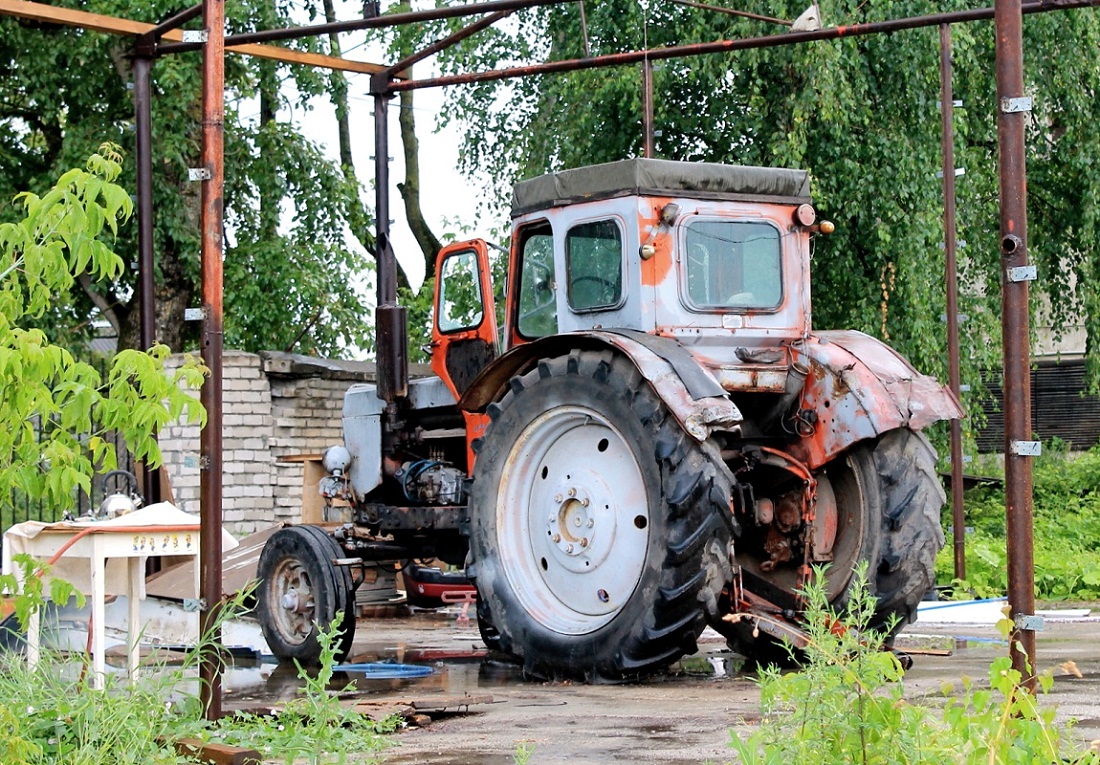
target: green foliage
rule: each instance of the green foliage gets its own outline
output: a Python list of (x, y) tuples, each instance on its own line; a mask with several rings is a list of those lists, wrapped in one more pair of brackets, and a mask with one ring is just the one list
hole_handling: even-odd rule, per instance
[[(345, 762), (345, 752), (374, 753), (386, 744), (381, 734), (393, 730), (393, 723), (376, 724), (342, 707), (325, 689), (332, 676), (335, 635), (322, 635), (323, 667), (315, 678), (299, 670), (306, 684), (304, 697), (276, 716), (226, 718), (213, 725), (203, 719), (199, 698), (187, 692), (196, 673), (199, 652), (212, 648), (208, 635), (201, 638), (199, 646), (188, 652), (182, 666), (144, 665), (139, 683), (122, 685), (122, 677), (108, 674), (106, 688), (99, 692), (88, 687), (88, 659), (74, 663), (62, 655), (44, 651), (40, 666), (30, 671), (19, 654), (0, 654), (0, 743), (4, 763), (14, 765), (176, 765), (188, 761), (176, 754), (170, 742), (186, 736), (262, 748), (292, 762), (298, 757), (307, 757), (311, 763)], [(41, 590), (28, 589), (14, 597), (19, 612), (42, 608)], [(243, 592), (219, 611), (219, 623), (245, 612), (244, 602), (253, 593)], [(61, 582), (60, 592), (71, 591), (71, 586)], [(12, 582), (0, 582), (0, 587), (8, 587)]]
[(269, 718), (242, 714), (221, 719), (207, 735), (219, 741), (253, 748), (269, 756), (278, 756), (289, 765), (303, 757), (312, 765), (327, 763), (345, 763), (348, 751), (361, 755), (380, 751), (387, 743), (379, 734), (394, 731), (395, 720), (376, 723), (363, 715), (343, 706), (337, 695), (329, 693), (338, 647), (338, 630), (318, 627), (317, 635), (321, 650), (321, 667), (313, 674), (298, 664), (298, 673), (304, 684), (302, 696), (287, 703), (284, 708)]
[(48, 576), (50, 567), (27, 554), (13, 555), (13, 563), (19, 570), (18, 577), (15, 573), (0, 575), (0, 592), (13, 603), (13, 612), (24, 630), (27, 626), (32, 612), (40, 608), (43, 602), (47, 599), (44, 580), (49, 580), (49, 595), (48, 600), (57, 605), (63, 605), (73, 598), (79, 607), (83, 607), (86, 601), (85, 596), (74, 588), (72, 584), (62, 579)]
[[(1096, 542), (1100, 537), (1100, 446), (1080, 455), (1070, 456), (1055, 445), (1044, 445), (1044, 455), (1034, 461), (1034, 546), (1036, 593), (1039, 598), (1051, 600), (1094, 600), (1100, 597), (1100, 556)], [(968, 491), (965, 503), (967, 524), (974, 531), (966, 536), (966, 581), (955, 583), (959, 597), (1003, 595), (1007, 591), (1005, 517), (1004, 488), (984, 486)], [(937, 558), (937, 576), (940, 581), (949, 581), (953, 571), (953, 559), (949, 545)]]
[[(744, 738), (732, 730), (730, 744), (744, 765), (783, 765), (806, 762), (842, 765), (853, 763), (937, 764), (948, 762), (976, 765), (1005, 765), (1009, 763), (1054, 764), (1069, 761), (1092, 765), (1100, 762), (1100, 755), (1075, 753), (1054, 724), (1054, 710), (1041, 708), (1037, 698), (1022, 689), (1020, 674), (1012, 669), (1008, 657), (995, 660), (989, 669), (989, 690), (964, 680), (962, 698), (950, 698), (942, 711), (904, 700), (902, 682), (904, 672), (894, 654), (879, 649), (884, 636), (867, 629), (874, 612), (875, 598), (868, 592), (865, 570), (858, 571), (852, 598), (843, 616), (830, 611), (825, 590), (819, 583), (808, 586), (806, 619), (809, 642), (802, 656), (804, 663), (800, 672), (784, 673), (774, 667), (763, 670), (760, 677), (762, 718), (759, 728)], [(1041, 682), (1043, 692), (1049, 690), (1052, 680), (1048, 675)]]
[[(822, 216), (837, 223), (836, 234), (816, 238), (812, 280), (815, 326), (859, 329), (888, 341), (924, 372), (946, 377), (946, 339), (940, 316), (945, 312), (940, 144), (939, 31), (934, 28), (655, 62), (654, 85), (656, 156), (669, 159), (801, 167), (812, 172), (815, 203)], [(1029, 252), (1040, 270), (1033, 288), (1036, 307), (1049, 300), (1051, 323), (1062, 329), (1088, 316), (1091, 351), (1100, 332), (1100, 238), (1097, 231), (1098, 174), (1100, 102), (1092, 85), (1100, 72), (1100, 17), (1087, 10), (1028, 15), (1025, 24), (1027, 92), (1037, 94), (1028, 134)], [(581, 71), (450, 88), (445, 119), (460, 123), (466, 135), (461, 154), (464, 170), (490, 179), (497, 210), (505, 206), (511, 182), (547, 171), (641, 155), (641, 76), (637, 66)], [(964, 101), (955, 118), (956, 164), (966, 170), (957, 183), (959, 238), (969, 245), (960, 251), (960, 312), (968, 317), (962, 340), (963, 380), (973, 383), (967, 407), (976, 412), (979, 371), (1000, 366), (997, 139), (992, 21), (953, 26), (954, 98)], [(594, 55), (784, 33), (767, 24), (673, 3), (606, 0), (586, 5), (587, 36), (575, 5), (528, 9), (513, 22), (467, 41), (440, 57), (444, 73), (501, 67), (520, 62), (565, 60)], [(828, 0), (819, 5), (826, 26), (857, 24), (966, 8), (965, 2)], [(774, 17), (793, 19), (807, 7), (801, 0), (751, 0), (737, 7)], [(394, 33), (429, 41), (443, 34), (442, 23)]]
[[(248, 350), (297, 348), (306, 352), (335, 353), (348, 346), (369, 347), (364, 337), (371, 325), (360, 276), (373, 241), (367, 231), (370, 217), (355, 179), (306, 135), (301, 116), (311, 109), (309, 98), (328, 93), (328, 72), (231, 54), (226, 57), (225, 164), (225, 333), (230, 346)], [(0, 57), (6, 64), (0, 87), (0, 199), (10, 199), (17, 191), (39, 187), (88, 156), (105, 139), (134, 152), (131, 38), (0, 16)], [(178, 350), (197, 342), (198, 324), (182, 322), (183, 309), (199, 304), (200, 184), (188, 181), (188, 168), (200, 166), (201, 56), (198, 52), (158, 58), (152, 68), (153, 196), (159, 339)], [(90, 318), (99, 315), (121, 332), (122, 347), (137, 347), (139, 317), (136, 275), (127, 269), (110, 282), (73, 284), (39, 322), (65, 345), (75, 349), (90, 333)], [(320, 6), (255, 0), (230, 0), (225, 6), (229, 33), (303, 24)], [(179, 11), (179, 4), (169, 0), (57, 0), (54, 5), (156, 24)], [(137, 261), (136, 226), (120, 228), (118, 250), (127, 261)], [(292, 48), (327, 52), (327, 40), (318, 38), (284, 42)], [(136, 187), (132, 168), (127, 168), (126, 187)], [(11, 210), (0, 208), (0, 221), (13, 218)]]
[(106, 145), (87, 161), (87, 168), (65, 172), (43, 197), (26, 191), (17, 197), (25, 215), (16, 222), (0, 223), (0, 508), (10, 502), (11, 492), (42, 502), (55, 516), (72, 508), (77, 487), (90, 492), (93, 473), (116, 469), (114, 442), (104, 437), (110, 432), (121, 434), (134, 458), (156, 467), (162, 458), (154, 436), (155, 430), (182, 417), (202, 421), (205, 416), (200, 403), (183, 389), (200, 385), (204, 370), (195, 362), (186, 363), (169, 376), (163, 368), (169, 349), (158, 344), (145, 353), (127, 350), (114, 357), (105, 380), (92, 365), (77, 360), (67, 349), (51, 343), (43, 331), (27, 325), (41, 316), (81, 278), (96, 282), (118, 278), (124, 265), (104, 239), (116, 232), (132, 210), (128, 194), (114, 182), (122, 169), (116, 148)]

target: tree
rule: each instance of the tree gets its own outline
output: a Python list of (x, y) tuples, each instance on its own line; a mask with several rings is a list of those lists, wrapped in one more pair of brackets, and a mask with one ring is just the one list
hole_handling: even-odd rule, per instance
[[(817, 238), (813, 279), (815, 325), (861, 329), (888, 340), (923, 370), (945, 376), (942, 197), (938, 172), (940, 165), (938, 30), (934, 28), (657, 62), (655, 76), (656, 156), (672, 159), (799, 167), (811, 170), (816, 207), (837, 225), (836, 235)], [(1029, 134), (1030, 252), (1040, 271), (1034, 286), (1035, 307), (1047, 306), (1056, 327), (1066, 327), (1085, 315), (1093, 359), (1100, 330), (1100, 246), (1097, 236), (1097, 175), (1100, 62), (1100, 18), (1092, 9), (1030, 15), (1025, 20), (1025, 66), (1035, 104)], [(637, 67), (620, 67), (450, 88), (446, 117), (461, 122), (466, 136), (462, 157), (465, 170), (489, 176), (500, 209), (514, 180), (581, 164), (641, 155), (641, 78)], [(966, 105), (956, 116), (957, 163), (967, 173), (958, 182), (959, 237), (969, 244), (961, 253), (964, 382), (978, 383), (979, 369), (998, 368), (1000, 259), (998, 249), (996, 102), (992, 21), (954, 26), (954, 92)], [(678, 4), (607, 0), (586, 5), (587, 39), (575, 4), (531, 9), (449, 51), (439, 64), (445, 73), (492, 68), (514, 63), (584, 57), (586, 41), (593, 55), (780, 33), (779, 27)], [(829, 0), (820, 4), (825, 25), (853, 24), (964, 8), (965, 3)], [(792, 19), (805, 9), (805, 0), (751, 1), (737, 8)], [(417, 30), (424, 40), (440, 37), (453, 23)]]
[[(369, 268), (370, 218), (360, 200), (362, 188), (303, 133), (305, 127), (286, 118), (288, 108), (298, 116), (309, 109), (310, 99), (329, 91), (328, 73), (231, 55), (226, 60), (225, 216), (227, 231), (225, 266), (225, 326), (227, 346), (246, 350), (293, 349), (330, 354), (349, 346), (369, 348), (369, 310), (358, 278)], [(0, 198), (11, 198), (19, 189), (37, 187), (89, 154), (104, 139), (132, 150), (133, 105), (126, 86), (131, 77), (130, 40), (86, 31), (0, 17)], [(183, 323), (183, 310), (199, 303), (199, 184), (188, 182), (188, 168), (199, 165), (200, 57), (192, 53), (159, 58), (153, 68), (153, 113), (157, 339), (176, 349), (197, 341), (198, 326)], [(87, 334), (94, 308), (116, 328), (122, 347), (137, 347), (140, 309), (132, 270), (113, 283), (77, 282), (72, 303), (41, 318), (72, 348)], [(226, 7), (230, 32), (291, 25), (292, 4), (273, 0), (231, 0)], [(155, 23), (180, 10), (169, 0), (62, 0), (58, 5)], [(137, 259), (133, 225), (120, 230), (116, 246), (129, 262)], [(303, 40), (294, 46), (320, 50), (321, 41)], [(0, 208), (0, 220), (13, 220), (17, 212)]]
[(117, 236), (120, 224), (130, 216), (132, 205), (126, 190), (114, 183), (121, 171), (120, 156), (107, 145), (88, 160), (87, 170), (71, 169), (42, 197), (26, 191), (17, 197), (23, 218), (0, 224), (0, 508), (15, 494), (42, 501), (55, 516), (74, 507), (76, 487), (90, 494), (92, 474), (116, 468), (115, 446), (106, 433), (120, 433), (134, 458), (158, 467), (162, 458), (154, 436), (156, 429), (179, 419), (206, 420), (200, 403), (183, 388), (200, 385), (203, 368), (192, 360), (168, 376), (162, 364), (169, 350), (161, 344), (145, 352), (124, 350), (115, 356), (105, 380), (93, 366), (75, 359), (67, 349), (53, 343), (33, 323), (65, 297), (81, 277), (94, 285), (118, 279), (124, 271), (123, 260), (104, 239)]

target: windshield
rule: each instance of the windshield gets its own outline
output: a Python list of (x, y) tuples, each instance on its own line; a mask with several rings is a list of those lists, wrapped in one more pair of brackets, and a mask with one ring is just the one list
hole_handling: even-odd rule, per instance
[(738, 222), (722, 220), (693, 220), (686, 227), (686, 276), (688, 301), (693, 307), (721, 309), (776, 309), (782, 301), (781, 254), (779, 232), (773, 225), (762, 222)]

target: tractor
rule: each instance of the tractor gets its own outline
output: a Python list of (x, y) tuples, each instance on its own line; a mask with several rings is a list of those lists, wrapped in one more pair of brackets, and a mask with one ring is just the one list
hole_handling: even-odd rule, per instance
[(939, 516), (945, 497), (924, 427), (963, 414), (952, 393), (874, 337), (852, 330), (815, 331), (811, 324), (810, 271), (813, 238), (832, 231), (811, 206), (808, 173), (796, 170), (635, 159), (550, 173), (515, 185), (502, 328), (492, 288), (488, 245), (480, 240), (452, 244), (439, 252), (431, 348), (434, 376), (404, 381), (399, 396), (382, 396), (375, 385), (359, 384), (347, 391), (343, 409), (344, 443), (325, 452), (326, 525), (287, 527), (270, 538), (259, 561), (258, 613), (270, 646), (279, 658), (315, 661), (318, 628), (341, 628), (341, 651), (349, 650), (355, 625), (354, 592), (367, 566), (434, 558), (462, 569), (477, 589), (476, 614), (486, 646), (516, 659), (531, 678), (613, 681), (655, 673), (691, 651), (708, 623), (739, 653), (758, 658), (799, 640), (803, 587), (818, 576), (832, 604), (842, 609), (862, 564), (878, 604), (873, 625), (894, 633), (914, 618), (916, 605), (934, 585), (934, 558), (944, 542)]

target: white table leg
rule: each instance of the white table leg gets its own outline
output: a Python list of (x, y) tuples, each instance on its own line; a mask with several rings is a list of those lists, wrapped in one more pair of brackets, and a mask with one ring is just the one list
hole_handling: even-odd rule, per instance
[(27, 664), (29, 668), (33, 670), (39, 662), (40, 658), (41, 611), (41, 607), (36, 607), (30, 613), (27, 626)]
[(139, 664), (140, 610), (140, 598), (143, 573), (143, 558), (131, 557), (127, 559), (129, 579), (128, 588), (128, 603), (129, 607), (128, 630), (128, 659), (127, 663), (128, 673), (131, 684), (137, 681)]
[[(98, 549), (94, 549), (91, 557), (92, 601), (92, 617), (93, 621), (92, 640), (93, 677), (92, 688), (103, 690), (105, 684), (105, 559)], [(93, 547), (98, 548), (98, 544)]]

